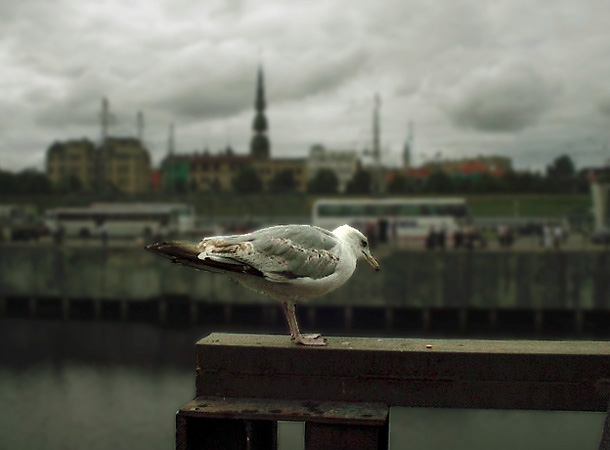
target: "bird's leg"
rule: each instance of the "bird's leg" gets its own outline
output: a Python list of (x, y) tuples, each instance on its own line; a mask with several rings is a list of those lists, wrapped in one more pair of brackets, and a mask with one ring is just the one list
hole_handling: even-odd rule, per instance
[(288, 306), (286, 301), (281, 302), (283, 312), (284, 312), (289, 327), (291, 339), (294, 340), (299, 331), (296, 322), (296, 318), (294, 314), (294, 305), (291, 313)]
[(316, 346), (322, 346), (326, 345), (326, 339), (321, 338), (320, 334), (311, 334), (305, 335), (301, 334), (298, 325), (295, 312), (295, 304), (291, 301), (283, 301), (282, 305), (288, 324), (290, 330), (291, 338), (296, 344)]

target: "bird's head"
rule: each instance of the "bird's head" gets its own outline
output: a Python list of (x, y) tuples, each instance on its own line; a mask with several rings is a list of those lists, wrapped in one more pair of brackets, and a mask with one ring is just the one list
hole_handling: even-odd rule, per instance
[(380, 266), (377, 260), (372, 256), (368, 240), (360, 231), (348, 225), (343, 225), (333, 230), (333, 233), (345, 242), (350, 245), (358, 259), (365, 259), (376, 271), (380, 271)]

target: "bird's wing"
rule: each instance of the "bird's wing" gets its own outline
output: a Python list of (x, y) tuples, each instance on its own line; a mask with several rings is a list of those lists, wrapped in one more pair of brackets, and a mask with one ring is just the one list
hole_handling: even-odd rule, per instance
[(201, 252), (198, 257), (203, 263), (207, 261), (232, 272), (240, 272), (264, 277), (270, 281), (281, 283), (303, 278), (320, 279), (334, 273), (339, 261), (339, 241), (333, 234), (320, 228), (307, 225), (288, 225), (268, 228), (244, 235), (206, 238), (198, 246)]

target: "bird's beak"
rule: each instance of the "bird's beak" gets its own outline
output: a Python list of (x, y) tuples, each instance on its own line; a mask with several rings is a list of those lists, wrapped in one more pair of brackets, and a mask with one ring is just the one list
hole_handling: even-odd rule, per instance
[(367, 261), (375, 271), (379, 271), (380, 270), (380, 266), (378, 262), (370, 253), (371, 252), (363, 252), (364, 255)]

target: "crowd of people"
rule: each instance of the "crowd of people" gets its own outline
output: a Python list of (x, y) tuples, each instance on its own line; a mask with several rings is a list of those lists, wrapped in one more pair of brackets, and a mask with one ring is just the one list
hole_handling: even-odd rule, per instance
[(562, 247), (565, 242), (567, 238), (567, 234), (564, 230), (562, 226), (558, 224), (554, 226), (548, 223), (542, 227), (541, 238), (541, 243), (542, 247), (548, 249), (553, 248), (558, 249)]
[[(443, 250), (451, 245), (456, 249), (463, 248), (468, 249), (483, 248), (487, 248), (491, 242), (496, 241), (499, 248), (508, 249), (513, 247), (519, 235), (511, 225), (501, 225), (496, 228), (488, 227), (483, 227), (479, 229), (471, 225), (456, 229), (449, 237), (444, 228), (437, 229), (431, 227), (426, 237), (425, 244), (425, 248), (429, 250), (439, 249)], [(560, 224), (554, 224), (548, 223), (540, 228), (539, 232), (533, 235), (538, 237), (538, 241), (540, 246), (545, 249), (559, 249), (566, 244), (568, 236), (566, 229)], [(535, 238), (532, 242), (536, 242)]]
[(442, 227), (437, 230), (434, 226), (430, 228), (425, 240), (425, 248), (428, 250), (438, 249), (443, 250), (449, 246), (451, 241), (455, 249), (463, 248), (467, 249), (484, 248), (487, 246), (487, 241), (479, 230), (472, 226), (465, 226), (467, 227), (457, 229), (452, 235), (448, 237), (446, 229)]
[[(464, 249), (470, 250), (477, 249), (494, 248), (509, 249), (514, 247), (516, 243), (527, 248), (559, 249), (566, 245), (568, 234), (567, 229), (560, 223), (553, 223), (549, 222), (542, 225), (516, 228), (512, 225), (504, 224), (493, 226), (476, 226), (471, 224), (463, 225), (455, 229), (445, 226), (431, 226), (424, 239), (423, 246), (426, 250)], [(387, 218), (380, 218), (379, 220), (366, 223), (364, 231), (373, 247), (382, 244), (405, 244), (405, 237), (401, 237), (397, 228), (403, 224)], [(408, 241), (416, 246), (418, 241)]]

